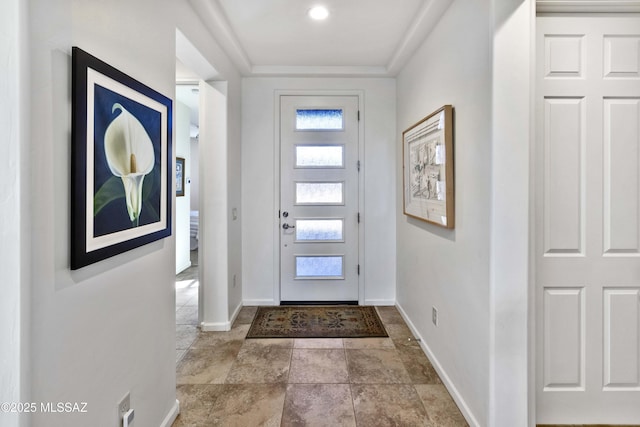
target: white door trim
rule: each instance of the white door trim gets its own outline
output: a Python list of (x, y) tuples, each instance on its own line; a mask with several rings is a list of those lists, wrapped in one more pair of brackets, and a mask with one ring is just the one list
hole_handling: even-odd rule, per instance
[(358, 262), (361, 267), (358, 279), (358, 303), (363, 306), (365, 299), (365, 270), (364, 266), (365, 254), (365, 229), (364, 225), (366, 220), (365, 205), (365, 178), (366, 166), (363, 161), (365, 152), (364, 139), (364, 123), (365, 119), (364, 108), (364, 90), (274, 90), (274, 157), (273, 161), (274, 169), (274, 195), (272, 219), (273, 241), (273, 300), (275, 305), (279, 305), (281, 301), (280, 284), (280, 219), (277, 214), (280, 207), (280, 135), (280, 96), (357, 96), (360, 114), (358, 138), (358, 148), (361, 165), (359, 177), (359, 191), (358, 200), (361, 220), (360, 225)]
[(597, 1), (591, 0), (536, 0), (536, 9), (538, 13), (621, 13), (640, 12), (640, 0), (601, 0)]

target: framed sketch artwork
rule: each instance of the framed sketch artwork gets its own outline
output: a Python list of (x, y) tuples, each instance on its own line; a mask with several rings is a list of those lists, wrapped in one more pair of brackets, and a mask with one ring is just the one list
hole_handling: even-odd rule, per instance
[(455, 225), (454, 202), (453, 138), (452, 131), (452, 123), (453, 109), (451, 105), (445, 105), (403, 132), (403, 210), (406, 215), (444, 227), (452, 229)]
[(172, 168), (171, 127), (172, 101), (168, 98), (75, 46), (72, 52), (72, 141), (71, 212), (71, 269), (77, 269), (171, 235)]
[(185, 196), (185, 159), (180, 157), (176, 157), (176, 163), (175, 167), (176, 171), (176, 197), (181, 197)]

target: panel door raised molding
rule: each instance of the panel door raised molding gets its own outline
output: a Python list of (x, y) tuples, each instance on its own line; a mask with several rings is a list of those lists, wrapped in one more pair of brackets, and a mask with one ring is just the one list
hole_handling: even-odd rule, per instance
[(536, 423), (541, 424), (640, 424), (640, 16), (585, 16), (538, 16), (537, 21), (535, 216), (536, 349)]

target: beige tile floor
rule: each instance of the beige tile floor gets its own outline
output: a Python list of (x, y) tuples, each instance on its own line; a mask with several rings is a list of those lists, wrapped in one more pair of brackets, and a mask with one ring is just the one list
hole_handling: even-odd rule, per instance
[(199, 281), (198, 270), (198, 250), (191, 251), (191, 267), (180, 273), (176, 277), (176, 344), (177, 362), (181, 359), (189, 348), (197, 336), (198, 332), (197, 326), (198, 294)]
[(197, 326), (197, 270), (195, 279), (185, 272), (177, 279), (176, 300), (177, 391), (181, 412), (173, 426), (236, 426), (240, 427), (273, 426), (467, 426), (466, 422), (395, 307), (377, 307), (390, 338), (351, 339), (244, 339), (256, 309), (248, 306), (242, 309), (230, 332), (199, 332)]

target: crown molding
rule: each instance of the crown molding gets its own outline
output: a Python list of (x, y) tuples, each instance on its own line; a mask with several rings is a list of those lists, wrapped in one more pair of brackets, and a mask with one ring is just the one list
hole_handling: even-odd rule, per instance
[(227, 17), (218, 0), (188, 0), (192, 7), (210, 33), (229, 57), (232, 62), (238, 69), (241, 75), (248, 76), (319, 77), (323, 76), (334, 77), (388, 77), (397, 75), (437, 24), (454, 0), (425, 0), (399, 43), (396, 50), (387, 63), (373, 66), (277, 66), (253, 64), (229, 22)]
[(251, 76), (258, 76), (305, 77), (383, 77), (390, 76), (387, 68), (383, 66), (261, 66), (257, 65), (252, 67)]
[(425, 0), (422, 5), (398, 46), (395, 53), (390, 59), (386, 67), (390, 75), (396, 75), (404, 66), (427, 37), (439, 21), (453, 1), (454, 0)]
[(536, 0), (536, 9), (538, 13), (629, 13), (640, 12), (640, 1), (636, 0), (612, 0), (608, 1), (604, 0)]
[(236, 66), (241, 74), (246, 75), (250, 74), (253, 65), (228, 21), (228, 20), (218, 1), (219, 0), (188, 0), (215, 40), (217, 41)]

